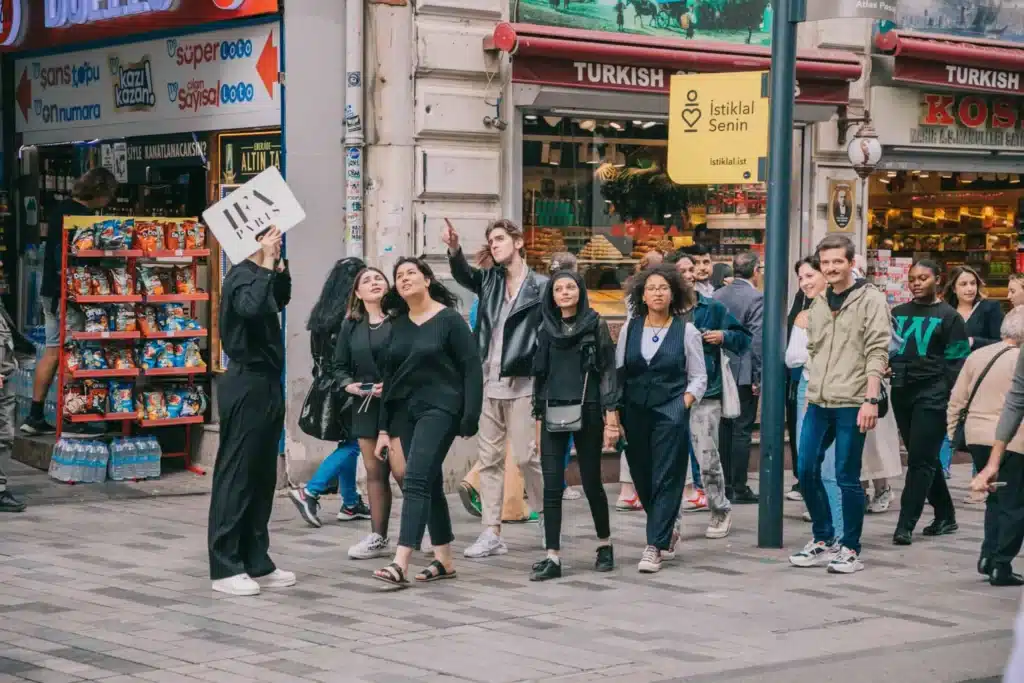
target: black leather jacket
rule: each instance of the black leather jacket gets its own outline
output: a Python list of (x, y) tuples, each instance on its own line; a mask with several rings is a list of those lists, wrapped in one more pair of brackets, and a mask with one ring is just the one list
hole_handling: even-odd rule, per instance
[[(533, 357), (537, 346), (537, 333), (542, 324), (541, 300), (548, 278), (528, 270), (525, 280), (517, 296), (503, 330), (503, 345), (500, 372), (500, 377), (531, 377)], [(501, 265), (488, 269), (478, 269), (470, 266), (461, 248), (449, 257), (452, 274), (457, 282), (477, 295), (479, 300), (476, 335), (481, 357), (487, 359), (494, 323), (500, 316), (505, 297), (506, 283), (506, 271)]]

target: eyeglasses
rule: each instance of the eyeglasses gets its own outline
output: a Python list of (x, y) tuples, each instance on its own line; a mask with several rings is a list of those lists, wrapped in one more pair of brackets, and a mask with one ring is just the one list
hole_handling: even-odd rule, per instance
[(653, 286), (645, 286), (644, 291), (648, 293), (670, 293), (672, 289), (668, 286), (664, 285), (657, 285)]

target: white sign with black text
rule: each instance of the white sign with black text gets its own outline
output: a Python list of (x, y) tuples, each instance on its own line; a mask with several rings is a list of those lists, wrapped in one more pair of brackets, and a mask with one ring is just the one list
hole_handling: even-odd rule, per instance
[(284, 233), (305, 219), (306, 214), (276, 167), (270, 166), (264, 171), (203, 212), (204, 220), (233, 264), (241, 262), (259, 250), (258, 236), (272, 226)]

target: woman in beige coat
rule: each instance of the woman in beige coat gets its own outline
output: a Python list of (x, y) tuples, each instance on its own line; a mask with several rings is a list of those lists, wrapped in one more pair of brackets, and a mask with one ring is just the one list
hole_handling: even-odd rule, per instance
[[(1013, 377), (1024, 336), (1024, 311), (1017, 307), (1005, 317), (1000, 330), (1002, 341), (976, 350), (967, 358), (952, 392), (948, 407), (948, 432), (952, 442), (961, 410), (966, 408), (971, 395), (981, 378), (981, 385), (970, 404), (965, 427), (966, 443), (978, 470), (985, 469), (996, 437), (996, 429)], [(1006, 448), (999, 478), (1008, 485), (990, 493), (986, 505), (983, 541), (977, 567), (980, 574), (988, 576), (991, 584), (999, 586), (1024, 586), (1024, 578), (1012, 571), (1011, 562), (1020, 550), (1024, 539), (1024, 494), (1020, 491), (1024, 472), (1024, 429), (1019, 429)]]

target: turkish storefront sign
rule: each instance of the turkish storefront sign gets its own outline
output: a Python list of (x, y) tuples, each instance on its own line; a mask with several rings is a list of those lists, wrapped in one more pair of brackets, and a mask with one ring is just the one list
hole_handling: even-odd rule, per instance
[(746, 0), (515, 0), (510, 2), (510, 15), (513, 21), (550, 26), (677, 38), (687, 38), (759, 45), (770, 45), (773, 16), (772, 3)]
[(124, 137), (140, 134), (157, 134), (280, 125), (279, 46), (279, 23), (273, 23), (52, 56), (15, 61), (16, 95), (16, 132), (24, 134), (26, 143), (62, 142), (81, 139)]
[(0, 0), (0, 48), (21, 50), (59, 47), (101, 40), (108, 40), (155, 31), (173, 29), (275, 13), (279, 10), (278, 0)]
[(152, 169), (171, 168), (189, 168), (204, 167), (207, 163), (209, 156), (208, 142), (205, 134), (185, 133), (171, 136), (141, 137), (130, 138), (126, 141), (127, 171), (128, 182), (135, 184), (148, 182)]
[(674, 183), (687, 185), (762, 183), (766, 175), (768, 144), (769, 110), (769, 72), (737, 72), (724, 79), (716, 74), (676, 75), (671, 78), (667, 172)]
[(897, 0), (812, 0), (806, 3), (806, 21), (840, 18), (863, 18), (892, 21), (896, 19), (897, 13)]
[(1009, 94), (1024, 94), (1024, 75), (1020, 72), (960, 65), (933, 61), (896, 57), (894, 61), (893, 78), (898, 81), (919, 84), (932, 85), (943, 88)]
[[(626, 92), (665, 94), (669, 92), (672, 75), (691, 73), (656, 66), (611, 64), (605, 63), (516, 56), (512, 61), (512, 78), (514, 82)], [(819, 104), (832, 105), (847, 104), (849, 97), (849, 84), (845, 81), (819, 81), (799, 80), (796, 89), (796, 102), (802, 104)]]
[(1024, 149), (1024, 98), (974, 94), (912, 91), (898, 88), (872, 88), (872, 121), (883, 144), (892, 146), (1017, 151)]
[(282, 147), (280, 131), (252, 134), (224, 134), (220, 136), (220, 175), (219, 182), (223, 185), (235, 185), (248, 182), (271, 166), (281, 170)]
[(896, 27), (902, 31), (910, 31), (931, 34), (943, 34), (952, 36), (1018, 42), (1024, 42), (1024, 5), (1018, 2), (1006, 2), (1001, 0), (897, 0)]

